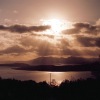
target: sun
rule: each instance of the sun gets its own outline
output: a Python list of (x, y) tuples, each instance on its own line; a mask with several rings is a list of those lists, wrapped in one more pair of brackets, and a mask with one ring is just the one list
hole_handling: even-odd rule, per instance
[(51, 29), (49, 31), (54, 34), (57, 35), (59, 35), (63, 29), (64, 30), (66, 27), (67, 29), (67, 24), (63, 21), (59, 19), (50, 19), (48, 20), (43, 20), (43, 25), (50, 25), (51, 27)]
[(44, 21), (45, 26), (46, 25), (50, 25), (51, 26), (51, 30), (55, 33), (59, 33), (61, 30), (61, 28), (62, 24), (60, 20), (56, 19), (50, 19), (52, 20), (48, 20)]

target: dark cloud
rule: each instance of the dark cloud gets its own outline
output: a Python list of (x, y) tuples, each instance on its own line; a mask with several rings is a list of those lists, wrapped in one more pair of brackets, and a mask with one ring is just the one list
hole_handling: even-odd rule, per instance
[[(19, 56), (23, 54), (24, 55), (27, 53), (33, 53), (37, 55), (38, 56), (97, 56), (100, 52), (100, 35), (93, 35), (99, 33), (100, 33), (100, 27), (99, 25), (95, 25), (95, 26), (88, 23), (75, 23), (73, 28), (63, 31), (63, 34), (65, 34), (65, 35), (61, 35), (61, 38), (54, 39), (55, 35), (46, 34), (42, 32), (42, 35), (41, 32), (37, 33), (39, 31), (43, 31), (50, 28), (50, 26), (32, 26), (18, 25), (8, 26), (0, 25), (0, 30), (5, 31), (13, 32), (22, 33), (30, 32), (30, 34), (22, 34), (20, 38), (20, 34), (10, 34), (10, 35), (5, 32), (6, 33), (2, 32), (4, 33), (1, 32), (1, 39), (3, 42), (2, 46), (0, 47), (3, 47), (4, 44), (6, 49), (2, 48), (1, 48), (0, 53), (1, 56), (5, 54), (14, 56), (15, 55), (19, 55)], [(67, 33), (69, 35), (66, 35)], [(70, 38), (71, 36), (72, 38), (72, 39)], [(31, 32), (34, 31), (36, 32)], [(57, 43), (52, 43), (55, 42)], [(11, 38), (12, 37), (14, 38)], [(13, 41), (10, 41), (11, 40)], [(11, 47), (8, 47), (9, 46)], [(99, 49), (96, 49), (97, 48)]]
[[(3, 55), (8, 54), (6, 55), (10, 54), (8, 55), (12, 56), (10, 55), (15, 56), (17, 55), (18, 56), (23, 54), (24, 56), (24, 54), (34, 52), (36, 55), (41, 56), (56, 56), (54, 55), (63, 56), (96, 56), (96, 57), (98, 56), (100, 52), (100, 48), (94, 48), (98, 45), (100, 47), (99, 41), (100, 41), (99, 37), (98, 39), (98, 43), (97, 43), (94, 45), (95, 42), (92, 39), (93, 44), (89, 43), (87, 43), (87, 40), (85, 43), (82, 41), (79, 42), (81, 43), (83, 47), (80, 47), (80, 50), (79, 47), (80, 46), (76, 46), (75, 48), (68, 46), (66, 41), (64, 39), (60, 45), (55, 46), (50, 43), (46, 41), (42, 41), (36, 42), (38, 40), (34, 41), (34, 40), (29, 42), (29, 43), (24, 40), (26, 39), (22, 40), (23, 42), (19, 44), (21, 45), (15, 45), (7, 48), (3, 50), (0, 50), (0, 55)], [(26, 47), (30, 46), (29, 47), (29, 48)], [(81, 38), (80, 40), (82, 40)], [(96, 40), (95, 38), (94, 40)], [(63, 46), (62, 44), (63, 42)], [(85, 44), (82, 44), (83, 43)]]
[(22, 33), (30, 32), (35, 31), (35, 32), (44, 31), (51, 28), (49, 25), (41, 26), (30, 26), (20, 25), (16, 25), (8, 26), (0, 25), (0, 30), (5, 31), (15, 32)]
[(0, 55), (9, 54), (20, 54), (25, 53), (31, 51), (31, 49), (27, 50), (24, 48), (20, 46), (16, 45), (14, 46), (12, 46), (7, 48), (3, 50), (0, 50)]
[(92, 25), (88, 23), (77, 23), (73, 24), (73, 26), (74, 28), (64, 30), (62, 33), (65, 34), (74, 34), (85, 33), (89, 34), (88, 33), (96, 34), (100, 33), (100, 26), (96, 25)]
[(62, 46), (63, 47), (71, 45), (70, 44), (66, 38), (61, 39), (59, 41), (61, 42), (60, 47)]
[(66, 48), (62, 48), (61, 52), (64, 57), (64, 55), (71, 56), (81, 56), (80, 52), (76, 49), (72, 49), (67, 47)]
[[(38, 55), (43, 56), (56, 55), (57, 53), (57, 48), (56, 48), (50, 43), (46, 41), (41, 41), (37, 47), (37, 50), (36, 51)], [(56, 51), (56, 52), (55, 53), (55, 51)]]
[(84, 54), (88, 56), (88, 55), (91, 56), (98, 57), (100, 53), (100, 48), (97, 48), (93, 49), (95, 48), (91, 48), (89, 49), (85, 49), (83, 50)]
[(77, 41), (84, 47), (100, 47), (100, 37), (87, 37), (81, 36), (77, 36)]
[(88, 23), (75, 23), (73, 26), (76, 28), (80, 29), (83, 28), (91, 28), (91, 25)]
[(62, 48), (61, 51), (62, 56), (91, 56), (98, 57), (98, 56), (100, 53), (100, 48), (96, 48), (88, 47), (90, 48), (84, 47), (80, 47), (80, 49), (76, 48), (71, 48), (65, 47), (67, 48)]
[(5, 49), (1, 50), (0, 51), (0, 55), (5, 55), (5, 54), (9, 55), (7, 54), (14, 55), (20, 55), (30, 52), (28, 53), (34, 52), (36, 52), (34, 53), (40, 56), (46, 56), (53, 55), (57, 54), (53, 45), (47, 41), (43, 40), (34, 39), (30, 38), (22, 38), (20, 41), (19, 45), (14, 45)]
[(87, 33), (96, 33), (97, 32), (97, 28), (99, 27), (89, 24), (90, 23), (76, 23), (75, 25), (74, 23), (74, 27), (80, 30), (81, 32), (81, 29), (84, 29), (84, 32)]
[(32, 33), (31, 35), (42, 37), (47, 37), (53, 39), (54, 39), (54, 35), (46, 34), (42, 34)]
[(80, 30), (76, 28), (73, 28), (69, 29), (62, 31), (63, 34), (75, 34), (80, 32)]

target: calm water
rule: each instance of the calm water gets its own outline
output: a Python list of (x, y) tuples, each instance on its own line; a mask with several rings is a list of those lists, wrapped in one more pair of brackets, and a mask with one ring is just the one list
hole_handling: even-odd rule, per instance
[(20, 80), (35, 80), (36, 82), (45, 81), (49, 82), (50, 80), (50, 72), (51, 74), (51, 78), (54, 79), (59, 83), (64, 80), (66, 79), (69, 80), (75, 80), (81, 78), (86, 79), (84, 78), (92, 77), (91, 72), (87, 71), (88, 72), (53, 72), (39, 71), (28, 71), (20, 70), (16, 70), (6, 67), (0, 67), (0, 76), (3, 78), (12, 78)]

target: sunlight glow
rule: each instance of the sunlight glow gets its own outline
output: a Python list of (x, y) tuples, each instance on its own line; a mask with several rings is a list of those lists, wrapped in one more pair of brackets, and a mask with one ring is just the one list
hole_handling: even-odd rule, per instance
[(60, 32), (62, 27), (60, 26), (62, 26), (62, 22), (60, 20), (56, 19), (50, 19), (52, 20), (48, 20), (44, 21), (45, 26), (46, 25), (50, 25), (53, 32), (55, 33), (59, 33)]
[(47, 31), (48, 33), (53, 34), (57, 36), (58, 34), (59, 36), (62, 30), (70, 28), (69, 22), (63, 20), (57, 19), (51, 19), (49, 20), (42, 20), (44, 26), (45, 25), (50, 25), (51, 27), (51, 29)]

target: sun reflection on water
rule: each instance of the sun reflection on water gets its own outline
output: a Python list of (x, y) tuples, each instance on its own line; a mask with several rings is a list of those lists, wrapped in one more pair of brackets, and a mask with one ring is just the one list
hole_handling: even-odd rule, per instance
[(20, 80), (33, 80), (37, 82), (40, 82), (45, 81), (49, 83), (50, 83), (50, 73), (51, 75), (51, 81), (54, 80), (59, 84), (63, 81), (66, 80), (76, 80), (81, 78), (85, 79), (89, 77), (94, 77), (90, 74), (92, 73), (88, 71), (82, 72), (53, 72), (39, 71), (31, 71), (17, 70), (11, 69), (7, 67), (5, 67), (7, 68), (4, 67), (0, 68), (0, 76), (3, 78), (12, 78)]

